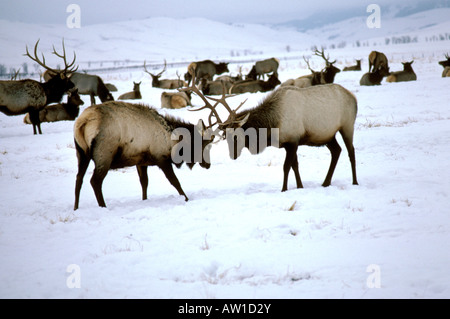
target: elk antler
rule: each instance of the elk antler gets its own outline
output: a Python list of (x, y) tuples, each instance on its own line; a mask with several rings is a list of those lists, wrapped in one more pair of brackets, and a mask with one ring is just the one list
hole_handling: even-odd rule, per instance
[(63, 74), (75, 72), (78, 68), (78, 66), (73, 69), (69, 69), (72, 68), (75, 62), (76, 56), (74, 52), (74, 57), (73, 61), (69, 64), (67, 64), (66, 57), (64, 42), (64, 39), (63, 42), (63, 55), (58, 54), (53, 46), (53, 50), (54, 49), (53, 53), (59, 57), (64, 59), (65, 66), (64, 70), (53, 69), (47, 66), (45, 62), (45, 58), (43, 54), (42, 55), (42, 59), (43, 60), (39, 59), (37, 51), (38, 45), (40, 40), (38, 40), (35, 45), (34, 50), (34, 57), (32, 57), (28, 50), (28, 48), (26, 45), (26, 52), (25, 56), (27, 56), (34, 61), (46, 69), (57, 74)]
[(316, 49), (314, 53), (315, 55), (323, 58), (326, 62), (327, 66), (330, 64), (333, 64), (337, 61), (335, 60), (332, 62), (329, 61), (329, 54), (326, 58), (324, 52), (324, 48), (322, 48), (321, 51), (319, 51)]
[(159, 77), (163, 74), (161, 73), (165, 72), (167, 64), (166, 65), (166, 60), (164, 60), (164, 67), (162, 71), (156, 75), (153, 74), (147, 70), (146, 65), (146, 61), (144, 61), (144, 71), (152, 76), (160, 78)]
[(9, 80), (13, 81), (17, 80), (17, 78), (20, 72), (20, 68), (16, 71), (14, 71), (14, 74), (11, 74), (11, 79)]
[[(222, 83), (223, 87), (223, 93), (221, 98), (214, 98), (210, 97), (206, 98), (200, 91), (195, 84), (195, 74), (191, 73), (192, 77), (192, 82), (191, 86), (177, 90), (182, 91), (192, 91), (198, 95), (202, 99), (205, 104), (204, 106), (196, 109), (192, 109), (191, 111), (199, 111), (205, 109), (210, 109), (211, 111), (208, 117), (209, 124), (206, 128), (211, 128), (218, 123), (220, 129), (224, 127), (239, 121), (243, 119), (237, 119), (237, 111), (247, 100), (243, 101), (237, 108), (233, 110), (226, 101), (227, 98), (235, 96), (233, 95), (227, 94), (226, 88), (224, 83)], [(225, 122), (221, 120), (216, 108), (220, 104), (222, 104), (230, 114)], [(216, 102), (214, 105), (213, 105), (207, 100), (209, 99)], [(216, 121), (212, 124), (212, 117), (216, 117)]]

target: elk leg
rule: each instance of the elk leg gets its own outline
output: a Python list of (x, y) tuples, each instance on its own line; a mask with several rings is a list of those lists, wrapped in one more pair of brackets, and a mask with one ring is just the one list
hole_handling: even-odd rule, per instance
[(96, 104), (95, 99), (95, 94), (93, 93), (91, 93), (90, 96), (91, 101), (91, 105), (95, 105)]
[(332, 140), (326, 145), (329, 150), (330, 150), (331, 154), (331, 161), (329, 169), (325, 179), (322, 185), (324, 187), (326, 187), (330, 185), (333, 174), (337, 163), (341, 152), (341, 148), (337, 142), (335, 135)]
[(30, 120), (33, 126), (33, 131), (34, 135), (37, 135), (36, 127), (41, 135), (42, 133), (40, 125), (39, 110), (31, 110), (33, 111), (29, 111), (29, 114)]
[(352, 180), (353, 178), (352, 184), (354, 185), (358, 185), (356, 173), (356, 167), (355, 150), (353, 144), (352, 139), (347, 138), (344, 136), (343, 135), (343, 139), (347, 149), (351, 165), (352, 173)]
[[(284, 147), (286, 151), (286, 155), (285, 160), (283, 167), (284, 175), (282, 191), (283, 192), (287, 190), (289, 172), (297, 156), (297, 151), (298, 145), (290, 144), (285, 144)], [(298, 173), (298, 168), (297, 171)]]
[(75, 199), (74, 210), (78, 209), (80, 195), (80, 191), (82, 186), (84, 176), (87, 170), (90, 160), (86, 155), (83, 150), (79, 147), (77, 143), (75, 142), (76, 147), (77, 151), (78, 165), (78, 172), (76, 178), (75, 195)]
[(298, 166), (298, 160), (297, 153), (294, 157), (294, 161), (292, 165), (292, 168), (294, 172), (296, 180), (297, 188), (303, 188), (302, 182), (300, 176)]
[(107, 167), (105, 170), (104, 166), (99, 168), (96, 163), (96, 166), (92, 176), (91, 181), (90, 181), (96, 197), (99, 206), (102, 207), (106, 207), (106, 206), (102, 192), (102, 184), (104, 179), (107, 174), (108, 170)]
[(148, 179), (147, 166), (136, 166), (137, 168), (138, 173), (142, 189), (142, 200), (146, 200), (147, 198)]
[(185, 201), (188, 201), (188, 198), (182, 189), (178, 179), (177, 178), (173, 170), (172, 164), (170, 163), (164, 164), (163, 163), (160, 167), (171, 184), (175, 187), (179, 194), (185, 197)]

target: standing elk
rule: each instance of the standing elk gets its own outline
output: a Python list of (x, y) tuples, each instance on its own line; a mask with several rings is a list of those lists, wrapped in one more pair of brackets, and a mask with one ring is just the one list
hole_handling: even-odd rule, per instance
[[(90, 97), (91, 105), (96, 105), (95, 96), (98, 96), (102, 103), (115, 100), (107, 87), (99, 76), (84, 73), (74, 72), (71, 79), (75, 86), (78, 90), (79, 94), (84, 95), (89, 95)], [(48, 69), (43, 75), (45, 80), (46, 80), (54, 76), (54, 72)]]
[(444, 69), (442, 73), (442, 77), (450, 77), (450, 56), (447, 54), (445, 54), (445, 58), (448, 60), (440, 61), (438, 62)]
[(163, 92), (161, 95), (161, 107), (163, 108), (174, 109), (178, 109), (183, 108), (189, 105), (189, 106), (193, 105), (191, 103), (190, 93), (188, 92)]
[(384, 68), (383, 66), (379, 66), (376, 70), (372, 72), (368, 72), (363, 75), (360, 80), (360, 85), (363, 86), (370, 86), (381, 85), (381, 82), (384, 77), (389, 75), (389, 69)]
[(369, 65), (369, 72), (373, 72), (377, 71), (380, 67), (385, 70), (380, 71), (383, 73), (390, 72), (389, 71), (389, 67), (387, 57), (383, 53), (376, 51), (371, 51), (368, 57)]
[(187, 85), (190, 85), (192, 78), (194, 73), (197, 84), (195, 82), (196, 86), (203, 78), (212, 82), (214, 75), (219, 75), (229, 71), (228, 66), (229, 63), (220, 62), (222, 63), (216, 63), (210, 60), (205, 60), (203, 61), (193, 62), (189, 64), (188, 68), (188, 72), (184, 75), (186, 82), (187, 80)]
[[(202, 121), (195, 125), (181, 121), (170, 116), (162, 116), (154, 109), (144, 105), (121, 102), (116, 101), (92, 106), (85, 109), (75, 123), (74, 128), (74, 137), (78, 162), (78, 172), (76, 177), (74, 210), (78, 209), (80, 194), (84, 176), (91, 160), (95, 163), (91, 184), (100, 207), (106, 207), (102, 191), (102, 183), (109, 170), (136, 165), (142, 189), (142, 200), (147, 199), (148, 176), (147, 171), (148, 166), (158, 166), (181, 196), (188, 200), (173, 170), (172, 163), (179, 168), (185, 162), (190, 169), (198, 162), (202, 168), (210, 168), (208, 144), (213, 141), (205, 136), (206, 130)], [(177, 129), (189, 131), (189, 139), (182, 135), (182, 142), (190, 147), (181, 151), (190, 153), (189, 160), (179, 160), (174, 154), (177, 150), (176, 144), (180, 142), (177, 138)]]
[(417, 77), (412, 67), (412, 63), (415, 61), (410, 61), (412, 62), (402, 62), (403, 66), (403, 70), (402, 71), (392, 72), (390, 74), (386, 79), (387, 82), (396, 82), (413, 81), (417, 80)]
[[(353, 185), (357, 185), (355, 152), (353, 144), (354, 125), (357, 113), (357, 101), (355, 96), (349, 91), (337, 84), (328, 84), (301, 89), (293, 86), (282, 87), (276, 90), (266, 97), (259, 105), (254, 108), (237, 113), (238, 109), (246, 102), (242, 103), (233, 111), (226, 101), (227, 97), (224, 93), (220, 99), (210, 99), (217, 102), (213, 107), (194, 85), (188, 89), (192, 90), (203, 99), (206, 105), (196, 110), (210, 109), (209, 122), (211, 126), (217, 124), (227, 141), (229, 150), (229, 154), (232, 159), (237, 159), (244, 147), (248, 148), (252, 154), (259, 154), (268, 146), (273, 146), (287, 150), (283, 168), (284, 174), (282, 191), (286, 191), (288, 187), (288, 174), (292, 167), (296, 180), (297, 188), (303, 188), (298, 168), (297, 149), (299, 145), (318, 146), (327, 146), (331, 153), (331, 163), (327, 174), (322, 186), (329, 186), (340, 154), (341, 148), (336, 139), (337, 131), (341, 134), (347, 149), (351, 165)], [(222, 122), (216, 108), (220, 102), (230, 112), (227, 120)], [(211, 124), (213, 116), (216, 120), (215, 124)]]
[(361, 62), (362, 60), (360, 59), (358, 60), (356, 60), (356, 65), (354, 65), (346, 67), (343, 68), (343, 71), (361, 71)]
[(269, 59), (262, 60), (256, 62), (246, 77), (246, 79), (258, 80), (262, 77), (264, 80), (264, 75), (270, 73), (277, 74), (277, 72), (279, 65), (279, 60), (276, 58), (271, 58)]
[(118, 100), (137, 99), (142, 99), (142, 96), (140, 90), (140, 86), (141, 82), (137, 83), (133, 81), (133, 91), (129, 92), (123, 94), (118, 97)]
[(41, 66), (50, 71), (55, 73), (55, 76), (46, 82), (42, 83), (34, 80), (28, 79), (17, 81), (0, 81), (0, 111), (7, 115), (17, 115), (29, 113), (30, 120), (33, 124), (33, 133), (37, 134), (36, 128), (42, 134), (39, 117), (39, 111), (49, 104), (60, 102), (65, 92), (74, 87), (70, 79), (73, 73), (78, 68), (73, 66), (75, 62), (76, 55), (71, 63), (67, 63), (64, 42), (63, 43), (63, 54), (58, 54), (53, 46), (53, 53), (64, 60), (65, 68), (62, 70), (52, 69), (46, 65), (44, 55), (40, 61), (37, 51), (39, 40), (35, 43), (34, 52), (33, 58), (28, 51), (28, 47), (26, 47), (26, 55)]
[(238, 82), (232, 85), (230, 89), (229, 88), (229, 93), (236, 94), (246, 93), (267, 92), (272, 90), (281, 83), (278, 78), (276, 73), (273, 73), (267, 81), (257, 80), (249, 80)]
[(161, 80), (160, 78), (165, 71), (167, 66), (166, 61), (165, 59), (164, 61), (164, 66), (163, 70), (159, 73), (155, 75), (148, 71), (146, 67), (146, 63), (144, 60), (144, 71), (149, 74), (152, 78), (152, 87), (158, 88), (169, 89), (175, 89), (180, 88), (187, 85), (185, 81), (181, 80), (179, 76), (177, 80), (171, 79), (163, 79)]
[[(77, 116), (78, 117), (80, 109), (80, 105), (83, 105), (84, 103), (81, 99), (78, 93), (78, 89), (74, 88), (67, 92), (67, 103), (56, 104), (52, 104), (47, 106), (39, 112), (39, 116), (40, 122), (48, 122), (65, 121), (63, 120), (71, 121), (75, 120)], [(33, 124), (30, 119), (29, 113), (24, 116), (24, 124)]]

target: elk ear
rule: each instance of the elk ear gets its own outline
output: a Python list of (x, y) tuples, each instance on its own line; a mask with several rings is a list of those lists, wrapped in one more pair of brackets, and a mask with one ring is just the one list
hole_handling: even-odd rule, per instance
[(247, 121), (250, 115), (250, 113), (246, 113), (248, 114), (242, 119), (237, 122), (237, 127), (239, 128), (243, 126)]
[(197, 126), (195, 126), (198, 133), (202, 136), (203, 136), (206, 130), (206, 126), (205, 126), (203, 121), (201, 118), (196, 125)]

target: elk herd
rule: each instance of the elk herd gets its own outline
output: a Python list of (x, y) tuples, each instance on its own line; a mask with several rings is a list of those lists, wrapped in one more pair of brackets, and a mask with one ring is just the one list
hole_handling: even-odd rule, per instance
[[(133, 90), (122, 94), (115, 100), (112, 94), (111, 84), (104, 83), (100, 76), (77, 72), (76, 53), (69, 63), (63, 42), (61, 54), (53, 46), (53, 53), (64, 62), (64, 68), (52, 68), (47, 65), (44, 55), (38, 55), (38, 40), (31, 55), (27, 46), (25, 55), (44, 69), (44, 82), (29, 79), (0, 81), (0, 111), (7, 115), (25, 114), (24, 123), (32, 124), (34, 134), (42, 134), (40, 123), (66, 120), (74, 121), (74, 138), (78, 167), (75, 186), (75, 210), (79, 207), (81, 185), (90, 161), (94, 161), (95, 167), (90, 181), (99, 206), (106, 207), (102, 191), (102, 183), (109, 170), (123, 167), (136, 166), (142, 189), (142, 199), (147, 199), (148, 176), (147, 166), (158, 166), (179, 194), (188, 200), (173, 169), (173, 165), (179, 168), (184, 162), (190, 169), (197, 163), (204, 168), (210, 168), (209, 153), (215, 139), (227, 141), (230, 159), (238, 159), (243, 148), (248, 148), (251, 154), (261, 153), (268, 146), (282, 148), (286, 151), (283, 169), (283, 181), (281, 191), (287, 191), (289, 171), (293, 170), (297, 188), (303, 187), (299, 171), (297, 155), (298, 145), (326, 146), (331, 154), (331, 162), (322, 186), (329, 186), (341, 152), (336, 136), (338, 131), (345, 143), (351, 166), (352, 184), (357, 185), (355, 149), (353, 143), (354, 126), (357, 113), (357, 98), (348, 90), (333, 81), (341, 71), (323, 50), (316, 50), (312, 53), (323, 60), (324, 66), (320, 71), (312, 69), (309, 58), (303, 57), (310, 74), (280, 82), (278, 70), (281, 62), (275, 57), (255, 62), (247, 74), (243, 75), (241, 66), (237, 75), (231, 75), (227, 63), (208, 60), (192, 62), (188, 65), (184, 78), (177, 72), (177, 79), (161, 79), (167, 68), (166, 60), (160, 73), (149, 71), (145, 60), (142, 71), (151, 76), (152, 87), (171, 91), (161, 91), (161, 108), (178, 109), (192, 106), (191, 99), (193, 93), (205, 103), (191, 111), (209, 110), (208, 123), (199, 120), (197, 124), (192, 124), (168, 115), (162, 115), (154, 108), (128, 101), (142, 99), (140, 82), (133, 82)], [(369, 70), (361, 76), (360, 85), (365, 86), (379, 85), (386, 76), (386, 82), (416, 81), (417, 77), (412, 66), (414, 61), (402, 62), (403, 70), (391, 72), (386, 54), (372, 50), (368, 57)], [(239, 111), (246, 100), (233, 110), (226, 99), (239, 93), (269, 92), (259, 104)], [(444, 69), (441, 77), (450, 77), (450, 58), (447, 53), (446, 60), (438, 62)], [(80, 106), (84, 104), (79, 95), (90, 95), (91, 105), (80, 114)], [(344, 67), (342, 71), (361, 71), (361, 59), (357, 59), (356, 65)], [(229, 114), (225, 120), (220, 119), (219, 107)], [(67, 93), (67, 103), (60, 102)], [(96, 104), (95, 97), (100, 98), (101, 104)]]

